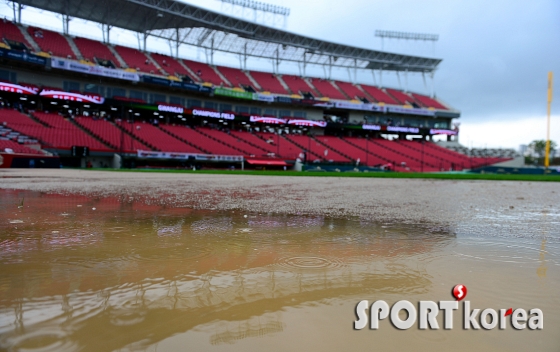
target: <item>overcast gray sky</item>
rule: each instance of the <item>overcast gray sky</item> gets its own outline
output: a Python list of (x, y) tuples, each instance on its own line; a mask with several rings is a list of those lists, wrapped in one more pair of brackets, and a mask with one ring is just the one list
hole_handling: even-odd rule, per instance
[[(462, 112), (460, 142), (465, 145), (479, 147), (517, 147), (532, 140), (545, 138), (547, 71), (555, 71), (557, 83), (552, 108), (552, 139), (560, 142), (560, 46), (560, 0), (516, 1), (512, 0), (430, 1), (400, 0), (320, 0), (262, 0), (267, 3), (289, 7), (291, 12), (286, 29), (292, 32), (330, 41), (374, 49), (381, 49), (381, 39), (373, 37), (376, 29), (439, 34), (439, 39), (434, 50), (431, 44), (406, 41), (385, 41), (384, 49), (389, 51), (442, 58), (443, 61), (435, 75), (435, 92), (439, 98)], [(32, 23), (42, 23), (48, 28), (61, 27), (49, 14), (26, 10), (23, 20)], [(71, 32), (80, 35), (95, 33), (100, 38), (102, 32), (93, 25), (76, 20), (71, 23)], [(430, 93), (420, 75), (410, 75), (409, 88), (420, 93)], [(217, 0), (189, 0), (185, 2), (216, 10), (221, 10), (221, 2)], [(112, 33), (116, 41), (134, 45), (136, 41), (129, 33)], [(383, 85), (399, 87), (395, 74), (384, 73)], [(169, 53), (166, 45), (153, 40), (149, 42), (150, 50)], [(204, 59), (204, 55), (183, 49), (180, 53), (184, 56)], [(218, 60), (220, 64), (239, 65), (237, 59), (225, 57)], [(374, 83), (370, 73), (359, 73), (359, 81)], [(270, 69), (270, 63), (254, 62), (256, 69)], [(341, 79), (349, 79), (346, 71), (332, 72)], [(285, 72), (297, 72), (294, 66), (283, 66)], [(324, 71), (319, 69), (310, 71), (315, 75), (322, 76)], [(11, 14), (4, 3), (1, 7), (3, 13)]]

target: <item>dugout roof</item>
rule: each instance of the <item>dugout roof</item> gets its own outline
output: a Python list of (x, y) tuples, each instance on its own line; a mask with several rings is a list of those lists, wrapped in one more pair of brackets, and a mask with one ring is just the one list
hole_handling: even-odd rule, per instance
[(440, 59), (397, 54), (345, 45), (312, 38), (225, 15), (182, 2), (173, 0), (60, 0), (56, 1), (34, 0), (16, 0), (15, 3), (66, 15), (173, 41), (177, 43), (197, 46), (205, 49), (274, 60), (352, 68), (387, 70), (392, 71), (433, 72), (441, 61)]

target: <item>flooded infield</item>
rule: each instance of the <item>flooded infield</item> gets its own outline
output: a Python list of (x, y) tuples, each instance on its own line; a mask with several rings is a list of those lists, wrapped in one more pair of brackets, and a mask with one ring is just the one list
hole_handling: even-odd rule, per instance
[[(558, 351), (560, 344), (560, 213), (557, 206), (530, 205), (514, 213), (497, 207), (475, 209), (471, 216), (450, 221), (392, 221), (353, 215), (337, 217), (315, 214), (287, 214), (239, 209), (210, 210), (142, 201), (121, 194), (97, 196), (0, 189), (0, 349), (41, 351), (188, 350), (346, 350), (350, 349), (415, 350), (521, 350)], [(401, 331), (393, 327), (388, 320), (381, 321), (379, 330), (353, 330), (356, 306), (360, 300), (395, 302), (403, 299), (411, 302), (452, 300), (451, 288), (458, 283), (468, 286), (468, 298), (474, 308), (542, 309), (544, 316), (544, 330), (516, 330), (509, 325), (505, 330), (463, 330), (462, 309), (454, 312), (454, 330), (419, 330), (417, 326)]]

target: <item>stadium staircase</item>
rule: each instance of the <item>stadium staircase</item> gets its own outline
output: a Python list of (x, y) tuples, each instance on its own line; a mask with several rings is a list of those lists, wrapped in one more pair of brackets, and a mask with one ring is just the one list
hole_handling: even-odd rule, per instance
[(37, 43), (43, 52), (48, 53), (55, 56), (66, 58), (77, 58), (72, 49), (68, 43), (66, 37), (59, 33), (35, 27), (29, 26), (26, 31), (32, 39), (34, 41)]
[(281, 79), (281, 78), (271, 73), (267, 72), (254, 71), (250, 71), (251, 77), (257, 82), (261, 89), (261, 91), (266, 91), (275, 94), (289, 94), (289, 91), (286, 85)]
[(281, 135), (280, 137), (290, 142), (301, 149), (312, 155), (320, 160), (325, 160), (321, 152), (317, 153), (316, 150), (317, 148), (311, 143), (312, 139), (310, 137), (302, 135), (294, 136), (296, 135)]
[(346, 161), (351, 161), (353, 162), (357, 160), (357, 159), (342, 151), (339, 147), (340, 145), (336, 142), (338, 142), (337, 137), (331, 136), (314, 136), (313, 139), (318, 143), (322, 145), (326, 148), (333, 151), (338, 154), (347, 159)]
[(220, 78), (225, 84), (226, 85), (230, 87), (235, 87), (232, 83), (232, 82), (227, 79), (222, 72), (219, 71), (217, 66), (209, 65), (208, 65)]
[(215, 141), (223, 144), (240, 152), (247, 156), (261, 156), (264, 154), (266, 154), (264, 150), (253, 146), (244, 142), (244, 140), (232, 135), (225, 132), (213, 129), (201, 127), (196, 129), (196, 131)]
[(144, 54), (152, 64), (153, 65), (155, 66), (157, 71), (163, 74), (168, 76), (169, 74), (169, 72), (168, 72), (161, 66), (159, 64), (152, 56), (149, 52), (145, 52)]
[(248, 78), (252, 84), (251, 85), (256, 88), (256, 91), (261, 91), (263, 90), (261, 86), (258, 83), (252, 76), (249, 71), (245, 71), (245, 73)]
[(98, 139), (104, 142), (104, 143), (113, 147), (115, 151), (120, 151), (122, 146), (122, 151), (129, 152), (134, 152), (137, 150), (150, 150), (149, 147), (136, 139), (119, 127), (113, 123), (105, 120), (95, 120), (89, 117), (80, 116), (75, 118), (75, 123), (79, 125), (82, 129), (87, 131)]
[(462, 164), (458, 165), (451, 161), (447, 159), (439, 157), (435, 155), (431, 152), (431, 149), (426, 147), (427, 142), (424, 142), (424, 151), (422, 151), (422, 142), (413, 141), (405, 140), (399, 140), (394, 142), (397, 143), (406, 149), (406, 150), (417, 158), (424, 159), (424, 163), (429, 163), (429, 164), (437, 166), (439, 170), (447, 170), (453, 166), (455, 170), (461, 170), (465, 167)]
[(21, 32), (22, 35), (25, 39), (24, 43), (29, 44), (34, 51), (38, 52), (42, 51), (38, 44), (33, 38), (26, 30), (24, 26), (20, 25), (15, 25)]
[[(372, 139), (368, 140), (360, 138), (352, 137), (347, 137), (342, 139), (344, 141), (353, 146), (362, 150), (362, 151), (367, 153), (367, 164), (373, 166), (385, 164), (389, 163), (393, 164), (393, 169), (396, 171), (404, 171), (402, 172), (411, 171), (407, 168), (402, 166), (395, 160), (391, 159), (386, 155), (382, 155), (375, 152), (375, 146), (372, 142)], [(374, 158), (371, 162), (371, 158)]]
[(279, 150), (279, 152), (273, 151), (278, 155), (283, 158), (288, 159), (292, 159), (294, 160), (299, 157), (304, 149), (289, 140), (274, 133), (266, 132), (258, 132), (256, 135), (264, 141), (272, 141), (271, 145), (275, 147), (276, 150)]
[(250, 86), (254, 89), (255, 88), (250, 80), (247, 76), (244, 71), (240, 70), (240, 69), (222, 66), (220, 66), (215, 68), (217, 72), (219, 72), (224, 78), (228, 82), (235, 88), (240, 88), (244, 86)]
[(246, 153), (241, 150), (209, 136), (208, 134), (193, 128), (183, 126), (165, 125), (160, 125), (161, 128), (175, 137), (192, 145), (208, 154), (229, 155), (243, 155)]
[(234, 131), (232, 129), (231, 134), (233, 135), (254, 147), (259, 149), (268, 155), (274, 154), (278, 154), (276, 145), (268, 143), (262, 138), (257, 135), (250, 132), (246, 132)]
[(345, 100), (349, 100), (347, 96), (342, 92), (330, 81), (317, 78), (311, 79), (306, 80), (311, 87), (313, 87), (315, 92), (317, 92), (317, 96), (323, 97), (327, 97), (333, 99)]
[(84, 59), (82, 54), (79, 49), (76, 45), (72, 38), (69, 36), (64, 36), (64, 37), (67, 41), (74, 55), (77, 59), (82, 60)]
[[(387, 157), (396, 161), (398, 165), (402, 165), (403, 161), (412, 171), (422, 171), (422, 160), (418, 158), (412, 156), (400, 147), (393, 141), (386, 140), (382, 139), (372, 139), (371, 143), (379, 147), (378, 151), (382, 154), (386, 155)], [(438, 169), (437, 166), (426, 162), (424, 162), (424, 171), (435, 171)]]

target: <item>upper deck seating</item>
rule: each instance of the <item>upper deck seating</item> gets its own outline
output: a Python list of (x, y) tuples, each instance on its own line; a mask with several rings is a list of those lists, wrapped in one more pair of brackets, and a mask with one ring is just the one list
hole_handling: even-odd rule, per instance
[(367, 95), (358, 88), (352, 84), (348, 82), (336, 81), (336, 85), (351, 99), (357, 99), (365, 97)]
[(31, 49), (31, 46), (24, 36), (20, 30), (15, 24), (10, 21), (4, 20), (0, 20), (0, 34), (3, 39), (11, 40), (22, 43), (26, 45), (28, 49)]
[(250, 74), (253, 78), (260, 86), (262, 91), (267, 91), (271, 93), (278, 94), (290, 94), (283, 86), (276, 76), (272, 73), (256, 71), (250, 71)]
[(282, 78), (283, 80), (292, 92), (294, 94), (302, 94), (299, 92), (309, 92), (312, 90), (311, 88), (301, 77), (292, 75), (283, 75)]
[(126, 64), (130, 68), (136, 69), (138, 71), (150, 73), (158, 73), (158, 69), (148, 57), (142, 52), (136, 49), (126, 47), (122, 46), (116, 46), (115, 49)]
[(197, 78), (192, 76), (175, 58), (168, 56), (155, 53), (150, 54), (154, 60), (159, 64), (164, 71), (171, 75), (186, 76), (193, 80), (197, 80)]
[(413, 93), (411, 95), (423, 106), (425, 107), (438, 109), (447, 110), (447, 108), (436, 100), (430, 97), (419, 94)]
[(407, 105), (413, 102), (413, 99), (409, 96), (403, 92), (393, 89), (389, 89), (389, 88), (385, 90), (399, 103), (403, 105)]
[(376, 102), (379, 102), (387, 104), (398, 104), (396, 100), (391, 97), (381, 90), (380, 88), (363, 84), (361, 86), (365, 92), (369, 94)]
[(311, 82), (316, 89), (323, 97), (327, 97), (332, 99), (347, 100), (349, 99), (340, 91), (332, 85), (330, 81), (317, 78), (313, 78)]
[(49, 53), (55, 56), (67, 58), (76, 58), (68, 42), (65, 37), (60, 34), (56, 32), (29, 26), (27, 29), (28, 33), (33, 37), (35, 42), (38, 44), (42, 51)]
[(115, 67), (120, 67), (119, 62), (108, 47), (104, 44), (98, 41), (91, 40), (86, 38), (77, 37), (73, 39), (76, 45), (84, 58), (94, 63), (96, 62), (95, 58), (103, 60), (108, 60), (112, 62)]
[(197, 75), (199, 80), (203, 82), (207, 82), (217, 86), (222, 86), (230, 87), (227, 83), (222, 80), (212, 67), (204, 63), (188, 60), (183, 60), (187, 67), (188, 67)]
[(252, 87), (253, 85), (248, 76), (241, 70), (234, 68), (222, 66), (218, 66), (217, 68), (233, 86), (233, 87), (250, 86)]

